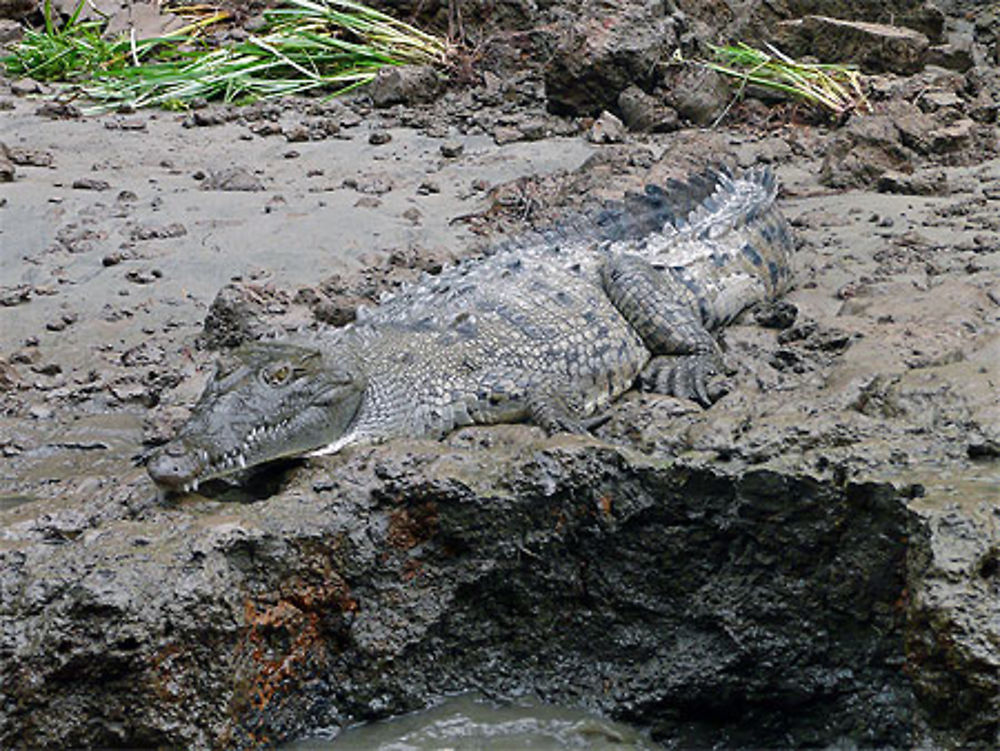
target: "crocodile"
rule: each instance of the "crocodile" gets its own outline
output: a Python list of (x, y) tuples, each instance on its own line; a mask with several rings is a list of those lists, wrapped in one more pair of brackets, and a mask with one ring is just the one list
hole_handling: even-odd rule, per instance
[(232, 475), (253, 466), (285, 457), (330, 454), (349, 446), (405, 437), (442, 437), (463, 425), (531, 421), (549, 431), (586, 432), (611, 401), (633, 386), (695, 400), (707, 408), (718, 395), (714, 377), (722, 367), (721, 352), (713, 333), (755, 302), (780, 296), (790, 285), (791, 229), (775, 204), (777, 183), (771, 170), (759, 167), (736, 174), (721, 166), (630, 195), (620, 202), (496, 247), (492, 253), (447, 268), (359, 310), (355, 322), (339, 328), (328, 327), (297, 340), (253, 342), (222, 358), (179, 434), (152, 456), (146, 467), (155, 484), (168, 491), (189, 491), (207, 480)]

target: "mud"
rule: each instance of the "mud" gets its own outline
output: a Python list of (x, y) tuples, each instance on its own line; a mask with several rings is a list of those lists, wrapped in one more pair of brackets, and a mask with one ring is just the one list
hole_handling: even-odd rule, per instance
[[(0, 81), (0, 241), (0, 746), (158, 746), (249, 748), (288, 740), (316, 728), (384, 718), (464, 690), (502, 699), (528, 694), (643, 726), (666, 748), (813, 745), (995, 747), (1000, 711), (1000, 236), (996, 114), (1000, 96), (990, 16), (968, 3), (943, 3), (947, 24), (923, 3), (858, 4), (854, 17), (834, 3), (749, 4), (753, 13), (738, 15), (726, 3), (626, 4), (595, 37), (597, 3), (570, 17), (561, 4), (473, 4), (461, 21), (478, 52), (446, 87), (420, 70), (383, 82), (373, 97), (85, 117), (31, 98), (31, 84)], [(782, 306), (752, 311), (723, 334), (731, 391), (709, 411), (677, 399), (629, 393), (592, 438), (548, 437), (529, 425), (466, 429), (440, 443), (406, 442), (271, 468), (235, 490), (220, 485), (180, 498), (159, 499), (141, 467), (143, 451), (167, 439), (201, 389), (217, 349), (274, 330), (343, 323), (381, 291), (480, 251), (491, 241), (718, 160), (740, 167), (770, 163), (783, 181), (781, 203), (800, 237), (793, 291)], [(784, 12), (910, 24), (932, 43), (919, 73), (873, 79), (873, 114), (825, 125), (786, 103), (750, 99), (729, 109), (720, 127), (696, 128), (730, 104), (722, 97), (688, 109), (660, 43), (665, 37), (692, 51), (718, 33), (766, 29), (776, 6)], [(950, 40), (975, 54), (969, 70), (926, 67), (933, 48)], [(593, 136), (593, 118), (606, 108), (627, 125), (618, 144)], [(448, 24), (447, 3), (420, 3), (422, 18)], [(627, 33), (650, 14), (667, 37)]]

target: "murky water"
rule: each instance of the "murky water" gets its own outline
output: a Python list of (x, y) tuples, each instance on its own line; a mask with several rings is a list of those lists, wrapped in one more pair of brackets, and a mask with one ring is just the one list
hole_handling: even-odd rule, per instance
[(581, 710), (548, 705), (534, 700), (524, 700), (511, 704), (500, 704), (472, 694), (452, 698), (433, 708), (375, 723), (349, 728), (339, 733), (297, 741), (283, 747), (284, 751), (496, 751), (584, 749), (590, 751), (652, 751), (660, 747), (640, 731)]

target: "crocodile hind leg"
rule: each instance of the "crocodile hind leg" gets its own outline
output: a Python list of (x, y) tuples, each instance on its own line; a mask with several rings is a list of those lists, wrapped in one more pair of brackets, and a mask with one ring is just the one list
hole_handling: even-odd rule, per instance
[(640, 375), (640, 383), (644, 389), (695, 400), (704, 406), (710, 406), (720, 394), (710, 392), (709, 380), (723, 371), (720, 349), (696, 311), (696, 295), (670, 274), (658, 271), (644, 259), (630, 255), (619, 255), (608, 260), (601, 269), (604, 291), (621, 314), (638, 333), (654, 356)]

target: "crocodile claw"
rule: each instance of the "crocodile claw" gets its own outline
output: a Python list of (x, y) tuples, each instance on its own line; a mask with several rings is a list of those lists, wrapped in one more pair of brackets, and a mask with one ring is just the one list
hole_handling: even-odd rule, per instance
[(711, 379), (722, 372), (721, 362), (715, 354), (684, 355), (661, 356), (653, 359), (641, 374), (641, 386), (644, 390), (692, 400), (708, 408), (726, 392), (725, 388), (716, 388)]

